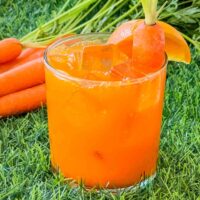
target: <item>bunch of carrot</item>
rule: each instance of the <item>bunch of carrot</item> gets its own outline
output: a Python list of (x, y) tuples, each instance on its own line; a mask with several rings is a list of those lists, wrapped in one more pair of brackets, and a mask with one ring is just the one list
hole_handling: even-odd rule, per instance
[[(123, 2), (121, 1), (111, 0), (96, 13), (92, 14), (94, 6), (100, 6), (101, 1), (91, 0), (81, 0), (83, 1), (75, 0), (73, 6), (70, 6), (70, 1), (66, 1), (66, 2), (55, 17), (34, 30), (30, 32), (21, 38), (20, 41), (14, 38), (5, 39), (0, 41), (0, 117), (9, 116), (29, 111), (39, 107), (46, 103), (45, 88), (45, 80), (43, 58), (44, 48), (57, 39), (68, 36), (73, 32), (79, 30), (84, 26), (91, 24), (95, 20), (98, 22), (106, 12), (110, 12), (110, 4), (114, 4), (115, 10)], [(26, 48), (31, 46), (35, 48)], [(82, 13), (86, 13), (83, 16)], [(44, 47), (42, 48), (36, 48), (38, 47)], [(93, 9), (88, 9), (90, 7)]]
[(8, 116), (25, 112), (32, 110), (41, 106), (46, 103), (45, 86), (45, 79), (44, 70), (43, 57), (44, 49), (40, 48), (25, 48), (21, 42), (14, 38), (8, 38), (0, 41), (0, 117)]

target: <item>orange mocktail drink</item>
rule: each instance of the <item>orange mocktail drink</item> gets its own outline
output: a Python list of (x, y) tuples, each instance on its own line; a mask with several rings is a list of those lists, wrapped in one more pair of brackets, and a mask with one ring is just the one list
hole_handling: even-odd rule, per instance
[(49, 133), (50, 141), (51, 161), (54, 168), (59, 170), (66, 177), (76, 180), (77, 182), (82, 181), (88, 187), (124, 188), (149, 179), (155, 175), (159, 148), (163, 101), (166, 73), (166, 62), (162, 68), (152, 73), (146, 74), (136, 71), (132, 68), (131, 63), (126, 56), (116, 46), (106, 44), (108, 35), (102, 34), (90, 34), (86, 35), (73, 36), (59, 41), (49, 47), (45, 53), (46, 75), (47, 99)]

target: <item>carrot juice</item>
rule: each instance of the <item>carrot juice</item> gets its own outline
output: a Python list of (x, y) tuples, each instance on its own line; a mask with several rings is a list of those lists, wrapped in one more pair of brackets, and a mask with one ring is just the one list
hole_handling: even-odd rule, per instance
[(116, 46), (106, 44), (107, 34), (91, 34), (86, 35), (73, 36), (59, 41), (49, 47), (45, 53), (46, 75), (47, 99), (49, 134), (50, 142), (51, 161), (54, 168), (59, 170), (66, 177), (76, 180), (77, 182), (82, 181), (88, 187), (96, 187), (121, 188), (130, 186), (146, 180), (155, 175), (159, 148), (160, 134), (165, 83), (166, 73), (166, 64), (159, 70), (150, 74), (144, 74), (134, 70), (129, 60)]

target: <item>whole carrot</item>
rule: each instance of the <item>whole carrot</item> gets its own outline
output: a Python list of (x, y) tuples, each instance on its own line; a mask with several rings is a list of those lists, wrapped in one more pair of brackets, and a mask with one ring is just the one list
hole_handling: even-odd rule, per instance
[(0, 41), (0, 64), (3, 63), (13, 60), (19, 56), (21, 54), (22, 50), (22, 45), (19, 40), (18, 40), (14, 38), (6, 38), (8, 39), (4, 39)]
[(142, 72), (147, 73), (153, 72), (161, 68), (165, 61), (165, 35), (163, 30), (159, 24), (156, 24), (157, 18), (157, 0), (141, 0), (145, 14), (145, 21), (140, 24), (134, 29), (133, 34), (133, 40), (132, 55), (133, 67), (137, 69)]
[(12, 69), (0, 74), (0, 96), (2, 96), (15, 92), (34, 86), (45, 82), (44, 67), (43, 60), (42, 58), (38, 58), (18, 66)]
[(40, 49), (36, 48), (27, 48), (22, 51), (22, 52), (16, 59), (9, 62), (3, 63), (5, 64), (0, 64), (0, 74), (11, 69), (13, 69), (13, 68), (23, 64), (27, 62), (37, 58), (42, 57), (44, 53), (44, 49), (38, 48)]
[(0, 98), (0, 117), (8, 116), (21, 113), (27, 112), (37, 108), (46, 103), (46, 97), (45, 84), (41, 84), (30, 88), (14, 93), (1, 97)]
[[(0, 74), (13, 68), (17, 66), (25, 63), (39, 57), (42, 57), (44, 53), (45, 48), (41, 48), (37, 47), (39, 48), (25, 48), (17, 58), (10, 61), (5, 62), (7, 63), (1, 63), (0, 61)], [(53, 40), (52, 43), (62, 38), (66, 38), (73, 35), (74, 34), (67, 34)], [(28, 44), (24, 45), (27, 46), (28, 46)], [(49, 45), (51, 44), (50, 42)]]

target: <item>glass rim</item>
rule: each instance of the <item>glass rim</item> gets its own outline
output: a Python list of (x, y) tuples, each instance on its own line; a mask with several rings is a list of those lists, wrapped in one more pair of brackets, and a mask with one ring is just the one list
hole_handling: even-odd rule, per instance
[(57, 41), (53, 43), (49, 46), (47, 47), (44, 53), (44, 62), (48, 70), (49, 70), (59, 78), (63, 79), (61, 80), (66, 80), (75, 82), (80, 83), (85, 83), (93, 85), (111, 84), (112, 85), (118, 84), (127, 85), (141, 83), (152, 79), (157, 76), (156, 75), (160, 73), (167, 67), (168, 59), (166, 52), (165, 55), (165, 61), (161, 68), (152, 73), (147, 74), (146, 73), (144, 77), (134, 78), (132, 78), (125, 80), (110, 81), (104, 80), (93, 80), (81, 78), (74, 76), (71, 75), (66, 72), (57, 69), (48, 63), (48, 55), (49, 50), (55, 47), (64, 42), (69, 41), (75, 39), (88, 37), (89, 38), (92, 36), (98, 36), (99, 34), (99, 37), (108, 36), (111, 34), (109, 33), (87, 33), (85, 34), (79, 34), (70, 36), (66, 38), (62, 38)]

